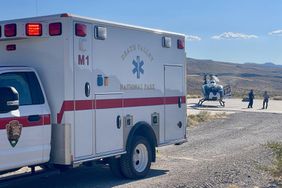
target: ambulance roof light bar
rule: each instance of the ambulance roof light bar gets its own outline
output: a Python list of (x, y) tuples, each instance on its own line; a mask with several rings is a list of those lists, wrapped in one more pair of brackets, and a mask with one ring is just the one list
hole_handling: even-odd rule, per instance
[(62, 34), (62, 24), (60, 22), (56, 22), (54, 23), (50, 23), (49, 26), (49, 35), (52, 36), (57, 36)]
[(67, 13), (63, 13), (59, 16), (62, 17), (70, 17), (71, 15)]
[(4, 33), (5, 37), (15, 37), (17, 34), (17, 25), (14, 23), (10, 24), (8, 24), (4, 25)]
[(185, 47), (185, 41), (182, 39), (178, 39), (177, 42), (177, 48), (180, 49), (184, 49)]
[(87, 34), (87, 26), (85, 24), (77, 23), (75, 25), (75, 35), (81, 37), (85, 37)]
[(26, 26), (26, 35), (29, 36), (42, 36), (42, 24), (38, 23), (27, 23)]

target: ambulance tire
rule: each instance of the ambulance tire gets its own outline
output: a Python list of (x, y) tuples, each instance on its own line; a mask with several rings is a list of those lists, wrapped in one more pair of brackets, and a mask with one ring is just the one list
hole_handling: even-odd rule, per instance
[(129, 148), (129, 149), (128, 153), (122, 156), (120, 160), (120, 164), (122, 173), (125, 177), (132, 179), (140, 179), (145, 177), (148, 173), (150, 169), (152, 160), (152, 149), (150, 144), (147, 139), (141, 136), (136, 136), (133, 140)]
[(122, 173), (120, 163), (120, 158), (110, 157), (112, 158), (109, 158), (108, 162), (112, 173), (113, 175), (119, 178), (124, 178), (124, 175)]

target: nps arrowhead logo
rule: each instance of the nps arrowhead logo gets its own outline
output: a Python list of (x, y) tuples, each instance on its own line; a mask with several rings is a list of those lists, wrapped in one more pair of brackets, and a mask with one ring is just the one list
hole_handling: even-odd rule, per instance
[(18, 123), (20, 122), (16, 120), (13, 120), (6, 125), (6, 127), (8, 139), (12, 147), (15, 147), (18, 142), (19, 139), (21, 135), (22, 128), (22, 124)]
[(141, 74), (144, 74), (144, 70), (143, 67), (144, 63), (143, 60), (140, 59), (140, 56), (137, 56), (135, 61), (134, 59), (132, 63), (134, 66), (133, 71), (132, 69), (133, 74), (136, 74), (138, 80), (139, 79), (140, 79)]

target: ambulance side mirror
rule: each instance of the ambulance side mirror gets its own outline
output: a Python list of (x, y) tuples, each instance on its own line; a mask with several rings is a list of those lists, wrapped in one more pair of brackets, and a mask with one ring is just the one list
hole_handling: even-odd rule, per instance
[(14, 87), (0, 87), (0, 113), (7, 113), (11, 111), (16, 110), (19, 108), (19, 95), (17, 91)]

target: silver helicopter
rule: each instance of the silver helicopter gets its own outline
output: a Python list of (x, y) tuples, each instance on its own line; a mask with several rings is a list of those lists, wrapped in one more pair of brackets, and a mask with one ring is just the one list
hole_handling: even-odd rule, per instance
[(218, 77), (212, 74), (209, 75), (205, 74), (204, 77), (204, 82), (202, 86), (202, 90), (203, 98), (199, 100), (198, 105), (200, 106), (206, 101), (219, 101), (220, 105), (224, 107), (225, 106), (225, 102), (223, 99), (228, 96), (231, 96), (231, 86), (229, 85), (224, 86), (217, 84), (219, 81)]

